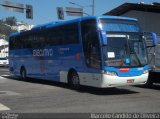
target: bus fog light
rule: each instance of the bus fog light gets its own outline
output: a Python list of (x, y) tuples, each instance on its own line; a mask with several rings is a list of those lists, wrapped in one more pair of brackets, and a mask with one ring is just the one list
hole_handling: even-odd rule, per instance
[(117, 76), (117, 74), (115, 72), (105, 71), (104, 74), (112, 76)]
[(148, 70), (144, 70), (143, 74), (149, 73), (149, 71)]

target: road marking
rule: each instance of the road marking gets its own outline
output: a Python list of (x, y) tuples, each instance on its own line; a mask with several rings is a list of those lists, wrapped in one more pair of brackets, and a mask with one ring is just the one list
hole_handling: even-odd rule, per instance
[(19, 93), (18, 93), (11, 91), (0, 91), (0, 95), (3, 96), (17, 96), (21, 94)]
[(4, 111), (9, 110), (11, 109), (6, 106), (0, 103), (0, 111)]
[(0, 77), (3, 77), (1, 78), (12, 76), (10, 75), (1, 75)]

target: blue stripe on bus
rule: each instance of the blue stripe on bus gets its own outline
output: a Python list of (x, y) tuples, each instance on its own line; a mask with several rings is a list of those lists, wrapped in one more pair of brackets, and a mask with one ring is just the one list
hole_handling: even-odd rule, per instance
[(144, 71), (149, 69), (149, 67), (147, 64), (146, 66), (137, 68), (130, 68), (129, 71), (124, 73), (125, 72), (121, 72), (120, 73), (119, 68), (111, 67), (104, 67), (103, 70), (106, 71), (114, 72), (120, 77), (127, 77), (138, 76), (142, 75)]
[[(20, 56), (25, 55), (33, 55), (33, 50), (39, 50), (52, 49), (53, 53), (53, 56), (47, 56), (49, 57), (45, 56), (46, 59), (46, 57), (49, 58), (64, 57), (71, 55), (74, 55), (78, 52), (82, 52), (81, 46), (78, 44), (77, 46), (76, 44), (70, 45), (72, 44), (68, 45), (54, 46), (50, 47), (52, 46), (41, 48), (37, 48), (33, 49), (29, 48), (23, 49), (18, 49), (10, 51), (13, 56), (13, 54), (16, 55)], [(34, 56), (37, 57), (43, 57), (41, 56)]]

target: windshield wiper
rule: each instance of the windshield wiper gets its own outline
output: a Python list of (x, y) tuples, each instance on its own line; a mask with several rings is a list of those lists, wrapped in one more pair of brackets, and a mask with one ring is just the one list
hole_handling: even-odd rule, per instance
[(143, 66), (136, 52), (130, 52), (130, 54), (134, 54), (139, 64), (139, 66)]
[[(139, 66), (143, 66), (136, 52), (134, 51), (132, 51), (129, 41), (129, 37), (127, 40), (128, 47), (129, 49), (129, 53), (130, 55), (133, 54), (135, 55), (135, 57), (137, 60), (139, 64)], [(131, 58), (131, 60), (132, 60), (132, 59)]]

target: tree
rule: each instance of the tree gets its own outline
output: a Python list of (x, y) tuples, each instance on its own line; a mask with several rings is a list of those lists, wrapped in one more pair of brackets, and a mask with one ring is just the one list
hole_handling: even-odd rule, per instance
[(5, 21), (5, 23), (11, 26), (17, 25), (16, 24), (17, 20), (14, 16), (12, 17), (7, 17)]
[(9, 17), (7, 18), (5, 19), (7, 20), (0, 20), (0, 33), (1, 35), (5, 35), (6, 36), (6, 40), (10, 39), (9, 38), (9, 35), (14, 32), (18, 32), (17, 31), (12, 29), (11, 26), (16, 25), (16, 21), (17, 21), (15, 17)]

